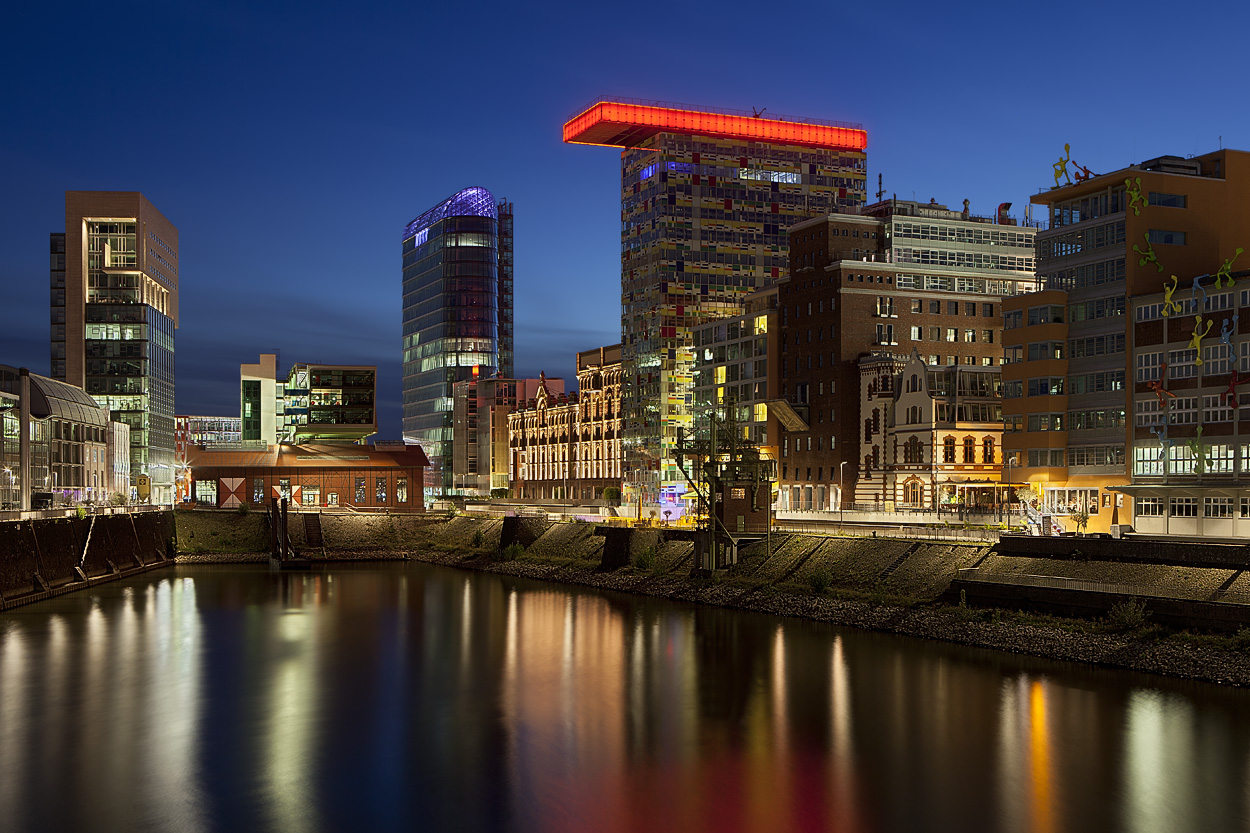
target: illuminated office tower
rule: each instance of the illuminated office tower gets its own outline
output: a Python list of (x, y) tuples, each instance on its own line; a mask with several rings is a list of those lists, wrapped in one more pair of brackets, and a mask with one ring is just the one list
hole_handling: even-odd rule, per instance
[(485, 188), (473, 187), (461, 190), (408, 223), (403, 234), (403, 432), (404, 440), (420, 444), (431, 462), (425, 473), (427, 494), (432, 497), (452, 491), (453, 384), (467, 379), (512, 375), (513, 337), (512, 204), (498, 201)]
[(788, 227), (804, 219), (865, 204), (866, 133), (860, 126), (826, 121), (700, 109), (623, 99), (600, 99), (564, 124), (564, 142), (621, 147), (621, 245), (623, 388), (626, 493), (629, 500), (672, 499), (686, 487), (672, 454), (678, 427), (691, 425), (693, 414), (693, 328), (707, 321), (742, 314), (744, 296), (777, 280), (788, 269)]
[(178, 230), (139, 192), (66, 192), (65, 233), (51, 233), (51, 357), (52, 377), (82, 388), (111, 413), (111, 420), (129, 425), (131, 480), (145, 475), (150, 478), (151, 503), (173, 503), (176, 472), (174, 402), (174, 336), (178, 323)]

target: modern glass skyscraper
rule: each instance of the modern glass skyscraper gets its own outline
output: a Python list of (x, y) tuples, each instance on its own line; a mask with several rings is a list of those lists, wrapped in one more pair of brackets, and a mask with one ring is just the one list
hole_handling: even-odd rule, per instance
[(683, 491), (686, 483), (671, 454), (679, 426), (691, 426), (693, 411), (693, 328), (710, 320), (742, 314), (744, 296), (775, 281), (788, 267), (788, 227), (806, 218), (865, 205), (866, 132), (858, 125), (747, 113), (693, 109), (680, 105), (605, 98), (582, 110), (564, 125), (565, 142), (621, 147), (621, 258), (625, 485), (628, 498), (651, 501)]
[(175, 467), (174, 377), (174, 333), (178, 323), (178, 230), (139, 192), (67, 192), (65, 233), (51, 233), (51, 353), (52, 377), (80, 387), (112, 412), (112, 420), (129, 425), (131, 475), (150, 477), (152, 503), (173, 503)]
[(453, 384), (464, 379), (512, 375), (513, 339), (512, 204), (497, 201), (486, 188), (469, 187), (447, 198), (409, 223), (403, 232), (403, 434), (406, 441), (420, 443), (430, 460), (425, 486), (430, 497), (452, 490), (451, 446), (453, 423)]

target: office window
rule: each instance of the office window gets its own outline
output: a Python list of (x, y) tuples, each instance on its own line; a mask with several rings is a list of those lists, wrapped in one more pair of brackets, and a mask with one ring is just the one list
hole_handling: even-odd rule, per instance
[(1157, 192), (1149, 192), (1148, 199), (1150, 205), (1155, 206), (1177, 208), (1187, 208), (1187, 195), (1170, 194)]
[(1159, 497), (1138, 497), (1135, 502), (1135, 514), (1139, 516), (1148, 517), (1163, 517), (1164, 513), (1164, 499)]
[(1197, 498), (1193, 497), (1173, 497), (1169, 499), (1170, 507), (1170, 514), (1174, 517), (1197, 517)]
[(1186, 232), (1157, 229), (1150, 229), (1147, 233), (1147, 239), (1150, 244), (1175, 245), (1185, 245), (1186, 241)]

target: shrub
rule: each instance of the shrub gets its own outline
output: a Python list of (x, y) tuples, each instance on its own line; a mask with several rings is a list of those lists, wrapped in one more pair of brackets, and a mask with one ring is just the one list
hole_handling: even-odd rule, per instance
[(831, 583), (831, 578), (827, 570), (819, 568), (810, 573), (808, 577), (808, 583), (813, 593), (818, 594), (823, 594), (829, 587)]
[(86, 507), (82, 505), (78, 505), (76, 508), (76, 514), (77, 518), (81, 520), (87, 518), (87, 511)]
[(118, 506), (125, 505), (127, 501), (125, 496), (120, 492), (113, 492), (110, 496), (109, 503), (114, 506)]
[(516, 559), (523, 555), (525, 551), (524, 546), (518, 542), (513, 542), (501, 550), (499, 554), (499, 560), (504, 561), (511, 561)]
[(244, 501), (238, 505), (236, 510), (239, 515), (247, 515), (250, 510), (250, 506), (248, 502)]
[(1123, 631), (1130, 631), (1142, 628), (1146, 625), (1149, 615), (1144, 600), (1135, 598), (1118, 603), (1111, 607), (1106, 618), (1107, 623), (1115, 629)]
[(509, 488), (493, 488), (490, 492), (490, 498), (498, 498), (505, 499), (509, 497)]
[(656, 554), (654, 547), (649, 547), (637, 553), (632, 557), (632, 565), (635, 569), (642, 570), (650, 570), (655, 566)]
[(484, 534), (480, 528), (475, 531), (472, 540), (472, 545), (476, 548), (481, 548), (484, 544)]
[(616, 487), (606, 487), (603, 491), (603, 499), (611, 503), (619, 501), (621, 497), (621, 490)]

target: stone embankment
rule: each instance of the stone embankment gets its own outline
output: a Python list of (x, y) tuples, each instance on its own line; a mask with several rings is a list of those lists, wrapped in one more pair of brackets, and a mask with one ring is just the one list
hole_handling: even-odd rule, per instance
[[(1044, 573), (1085, 581), (1131, 582), (1185, 598), (1240, 580), (1233, 570), (999, 555), (988, 545), (875, 538), (837, 538), (783, 534), (745, 549), (739, 564), (710, 578), (692, 576), (693, 545), (688, 536), (640, 529), (608, 541), (593, 523), (556, 523), (530, 518), (323, 515), (324, 555), (328, 559), (399, 558), (653, 596), (678, 602), (716, 605), (1043, 657), (1250, 687), (1250, 654), (1227, 646), (1250, 648), (1250, 630), (1225, 639), (1195, 639), (1146, 623), (1114, 625), (1108, 623), (1023, 614), (1010, 610), (960, 605), (950, 592), (962, 567), (1007, 576)], [(265, 559), (247, 552), (257, 541), (262, 550), (268, 537), (262, 517), (198, 512), (179, 515), (179, 562)], [(299, 547), (301, 523), (291, 520), (291, 532)]]

